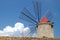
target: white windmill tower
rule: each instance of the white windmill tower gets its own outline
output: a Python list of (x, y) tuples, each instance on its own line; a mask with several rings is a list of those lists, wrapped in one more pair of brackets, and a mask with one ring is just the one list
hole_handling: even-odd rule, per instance
[(37, 37), (40, 38), (46, 37), (49, 38), (54, 38), (53, 25), (46, 17), (43, 17), (38, 25), (37, 30)]

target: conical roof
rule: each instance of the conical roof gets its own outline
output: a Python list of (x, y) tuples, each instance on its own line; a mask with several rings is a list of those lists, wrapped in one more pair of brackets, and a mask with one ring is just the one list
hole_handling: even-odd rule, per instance
[(48, 22), (48, 21), (47, 17), (44, 16), (40, 21), (40, 23), (47, 22)]

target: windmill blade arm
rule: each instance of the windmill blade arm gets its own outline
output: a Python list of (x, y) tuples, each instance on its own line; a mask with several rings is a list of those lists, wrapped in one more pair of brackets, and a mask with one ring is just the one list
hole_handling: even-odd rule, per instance
[(38, 14), (38, 21), (40, 21), (41, 17), (41, 10), (42, 6), (41, 8), (41, 3), (37, 3), (38, 8), (37, 6)]
[(34, 10), (36, 18), (37, 18), (37, 12), (36, 8), (36, 4), (33, 0), (32, 4), (33, 3)]
[(38, 21), (40, 21), (41, 15), (41, 3), (37, 2), (38, 1), (34, 2), (33, 0), (33, 5), (36, 17), (37, 19), (38, 17)]
[(37, 13), (38, 23), (39, 21), (39, 11), (38, 2), (36, 3), (37, 9)]
[(23, 12), (21, 13), (24, 15), (29, 19), (36, 23), (38, 22), (36, 21), (27, 15)]
[(49, 11), (48, 11), (46, 15), (46, 17), (50, 20), (55, 16)]
[[(27, 34), (24, 36), (32, 35), (30, 34), (36, 30), (36, 28), (35, 29), (34, 31), (34, 27), (30, 27), (31, 31)], [(36, 27), (36, 25), (34, 26)]]
[(22, 11), (19, 16), (19, 18), (25, 21), (35, 24), (34, 22), (24, 15), (23, 15)]
[(36, 24), (30, 20), (29, 20), (25, 18), (19, 17), (21, 19), (25, 21), (29, 22), (33, 24)]
[(35, 20), (36, 19), (33, 15), (33, 14), (30, 13), (28, 9), (24, 8), (23, 11), (24, 13)]

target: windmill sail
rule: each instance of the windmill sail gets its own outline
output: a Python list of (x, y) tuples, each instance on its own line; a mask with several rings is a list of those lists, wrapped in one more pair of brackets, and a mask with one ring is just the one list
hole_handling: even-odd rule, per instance
[(41, 3), (37, 2), (38, 1), (33, 1), (33, 5), (35, 13), (35, 15), (38, 20), (39, 21), (41, 17)]
[(31, 13), (25, 10), (24, 9), (21, 13), (19, 18), (30, 22), (37, 23), (37, 22), (34, 17), (30, 14)]
[(24, 13), (25, 11), (25, 14), (29, 16), (35, 20), (36, 18), (33, 16), (34, 15), (30, 13), (28, 9), (24, 8), (23, 11)]
[(49, 19), (47, 20), (52, 20), (52, 19), (54, 16), (52, 12), (48, 11), (46, 15), (46, 17)]

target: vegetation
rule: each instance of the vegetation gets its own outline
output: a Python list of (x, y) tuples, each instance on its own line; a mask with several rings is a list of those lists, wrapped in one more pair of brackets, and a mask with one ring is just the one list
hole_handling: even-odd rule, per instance
[(42, 38), (30, 37), (0, 37), (0, 40), (60, 40), (60, 38)]

